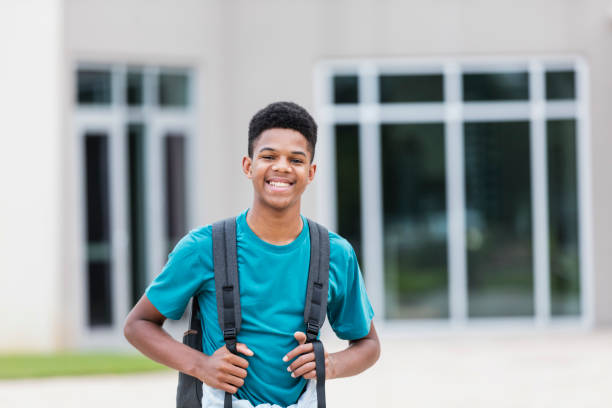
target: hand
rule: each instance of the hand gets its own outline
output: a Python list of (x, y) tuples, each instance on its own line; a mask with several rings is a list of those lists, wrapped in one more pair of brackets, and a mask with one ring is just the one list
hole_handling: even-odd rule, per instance
[[(212, 387), (234, 394), (244, 383), (244, 379), (247, 375), (246, 369), (249, 364), (247, 360), (230, 352), (225, 345), (215, 351), (212, 356), (207, 357), (206, 362), (201, 368), (202, 373), (198, 376), (203, 382)], [(244, 343), (236, 343), (237, 351), (242, 354), (249, 356), (255, 355)]]
[[(292, 373), (291, 376), (296, 378), (302, 376), (306, 379), (316, 379), (316, 365), (314, 352), (312, 343), (306, 343), (306, 334), (298, 331), (294, 333), (294, 337), (298, 341), (299, 345), (292, 350), (283, 357), (283, 361), (287, 362), (293, 358), (297, 357), (287, 369), (288, 371)], [(326, 380), (333, 378), (332, 360), (327, 351), (324, 351)]]

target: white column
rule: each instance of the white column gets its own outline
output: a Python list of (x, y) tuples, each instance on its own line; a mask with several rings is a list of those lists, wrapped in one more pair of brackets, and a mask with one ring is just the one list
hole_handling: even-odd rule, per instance
[(51, 351), (61, 346), (62, 296), (64, 285), (60, 268), (63, 224), (61, 217), (62, 192), (61, 165), (65, 150), (62, 120), (64, 106), (63, 27), (63, 0), (4, 0), (0, 14), (0, 48), (2, 55), (0, 82), (0, 110), (2, 117), (2, 136), (0, 140), (0, 185), (2, 189), (0, 203), (0, 257), (2, 264), (0, 271), (0, 308), (3, 312), (0, 349), (39, 350)]

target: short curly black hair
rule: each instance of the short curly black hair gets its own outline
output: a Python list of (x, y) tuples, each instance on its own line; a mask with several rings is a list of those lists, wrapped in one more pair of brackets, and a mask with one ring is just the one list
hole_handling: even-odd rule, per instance
[(309, 113), (302, 107), (292, 102), (276, 102), (270, 104), (256, 113), (252, 118), (249, 125), (248, 140), (248, 153), (249, 157), (253, 158), (253, 145), (262, 132), (269, 129), (276, 128), (292, 129), (300, 133), (306, 138), (311, 156), (311, 163), (314, 157), (315, 149), (317, 138), (317, 124)]

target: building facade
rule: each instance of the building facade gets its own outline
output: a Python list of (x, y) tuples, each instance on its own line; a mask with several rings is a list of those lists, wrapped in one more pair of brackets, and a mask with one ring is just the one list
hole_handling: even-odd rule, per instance
[(0, 340), (2, 349), (39, 349), (123, 347), (122, 322), (127, 312), (161, 268), (174, 243), (190, 229), (236, 213), (250, 205), (251, 189), (239, 163), (246, 153), (248, 120), (258, 109), (275, 100), (292, 100), (312, 111), (319, 124), (316, 179), (304, 196), (303, 212), (347, 237), (356, 250), (382, 333), (494, 326), (594, 328), (612, 324), (611, 229), (612, 186), (608, 180), (612, 97), (612, 20), (609, 1), (369, 1), (128, 1), (58, 1), (8, 2), (0, 16), (6, 60), (2, 102), (7, 137), (2, 138), (2, 284), (0, 303), (8, 313), (7, 335)]

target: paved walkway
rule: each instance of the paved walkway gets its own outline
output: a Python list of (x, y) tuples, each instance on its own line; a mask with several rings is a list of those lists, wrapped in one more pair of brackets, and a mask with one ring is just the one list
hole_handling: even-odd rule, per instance
[[(329, 407), (356, 407), (481, 408), (517, 408), (612, 408), (612, 330), (587, 333), (574, 331), (537, 332), (516, 334), (468, 333), (437, 335), (421, 335), (402, 338), (383, 338), (383, 354), (376, 366), (356, 378), (329, 381), (327, 388)], [(163, 372), (154, 374), (122, 376), (108, 376), (10, 381), (0, 382), (0, 407), (81, 408), (137, 407), (158, 408), (174, 407), (175, 372)], [(338, 349), (342, 344), (329, 342), (328, 349)]]

